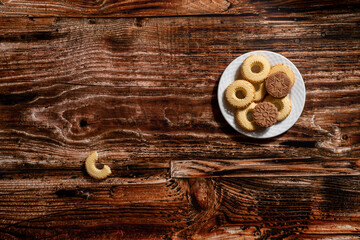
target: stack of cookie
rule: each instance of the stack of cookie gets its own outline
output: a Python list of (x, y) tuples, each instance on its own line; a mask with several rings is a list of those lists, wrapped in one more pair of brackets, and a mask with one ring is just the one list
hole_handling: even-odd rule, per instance
[(229, 104), (236, 108), (235, 118), (238, 125), (248, 131), (255, 131), (261, 127), (269, 127), (280, 121), (284, 120), (291, 113), (291, 103), (290, 99), (287, 95), (290, 93), (291, 89), (295, 82), (295, 76), (293, 72), (288, 66), (281, 64), (276, 65), (271, 67), (270, 62), (263, 55), (251, 55), (245, 59), (240, 69), (243, 80), (236, 80), (228, 86), (225, 92), (225, 96)]

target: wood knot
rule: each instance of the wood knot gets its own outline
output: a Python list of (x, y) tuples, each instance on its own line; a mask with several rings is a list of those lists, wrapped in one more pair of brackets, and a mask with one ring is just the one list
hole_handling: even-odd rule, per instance
[(359, 160), (355, 162), (356, 165), (359, 169), (360, 167), (360, 160)]
[(92, 191), (91, 191), (88, 189), (73, 189), (71, 190), (61, 189), (55, 192), (55, 194), (60, 198), (70, 198), (79, 197), (88, 200), (92, 198)]
[(199, 178), (195, 179), (189, 179), (190, 195), (191, 204), (193, 205), (196, 210), (200, 211), (211, 208), (215, 200), (215, 195), (212, 184), (211, 183), (209, 179), (202, 178)]
[(91, 18), (89, 20), (88, 18), (88, 23), (91, 24), (96, 24), (96, 20)]

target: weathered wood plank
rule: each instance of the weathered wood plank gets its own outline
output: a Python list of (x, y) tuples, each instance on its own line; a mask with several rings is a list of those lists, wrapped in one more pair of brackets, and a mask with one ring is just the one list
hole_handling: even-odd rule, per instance
[(357, 239), (360, 233), (360, 205), (358, 200), (360, 192), (360, 177), (346, 177), (277, 178), (217, 178), (206, 181), (211, 181), (215, 190), (215, 199), (208, 200), (218, 202), (215, 206), (211, 205), (209, 209), (205, 209), (200, 212), (208, 217), (194, 233), (193, 239), (312, 239), (336, 239), (342, 237), (346, 239)]
[(360, 227), (360, 205), (358, 199), (360, 192), (360, 177), (345, 177), (262, 178), (229, 178), (174, 180), (154, 177), (146, 179), (136, 178), (112, 178), (96, 183), (91, 178), (81, 179), (82, 172), (75, 172), (71, 175), (58, 171), (47, 173), (34, 179), (22, 179), (21, 175), (11, 179), (1, 179), (0, 200), (0, 235), (2, 239), (46, 238), (63, 239), (69, 238), (76, 239), (92, 238), (101, 239), (117, 238), (132, 239), (167, 239), (234, 239), (243, 237), (249, 239), (304, 239), (317, 236), (320, 240), (332, 237), (355, 237), (359, 235)]
[[(360, 175), (360, 161), (358, 158), (354, 159), (344, 159), (340, 160), (326, 159), (314, 159), (310, 157), (306, 159), (252, 159), (230, 160), (180, 160), (171, 162), (171, 177), (176, 178), (218, 177), (256, 177), (307, 176), (331, 176)], [(285, 160), (286, 164), (283, 164)]]
[(182, 188), (174, 181), (158, 177), (142, 178), (112, 178), (101, 182), (88, 178), (83, 179), (83, 173), (74, 171), (70, 173), (57, 171), (46, 173), (41, 177), (30, 179), (0, 179), (1, 185), (0, 196), (0, 233), (1, 239), (6, 239), (8, 235), (18, 239), (40, 239), (47, 238), (64, 239), (69, 238), (76, 239), (81, 237), (110, 236), (114, 234), (119, 237), (124, 236), (131, 238), (163, 237), (185, 228), (189, 213), (190, 205)]
[[(320, 15), (319, 22), (304, 18), (276, 17), (264, 19), (254, 16), (100, 19), (22, 18), (0, 18), (0, 239), (42, 238), (65, 239), (190, 239), (228, 239), (305, 238), (356, 237), (359, 233), (359, 177), (263, 178), (170, 179), (170, 161), (198, 160), (211, 164), (266, 159), (274, 164), (269, 167), (289, 168), (296, 161), (315, 159), (322, 168), (329, 167), (334, 170), (357, 171), (354, 165), (360, 154), (360, 105), (359, 92), (360, 78), (359, 59), (360, 49), (359, 12), (346, 10), (346, 17)], [(307, 100), (304, 112), (298, 122), (286, 133), (276, 138), (267, 140), (252, 140), (239, 135), (222, 118), (216, 102), (216, 86), (222, 72), (233, 59), (243, 53), (260, 48), (281, 53), (292, 60), (304, 77), (307, 90)], [(92, 150), (98, 150), (100, 162), (109, 165), (113, 170), (113, 175), (101, 182), (90, 179), (83, 169), (84, 160)]]
[(90, 0), (86, 1), (78, 0), (71, 1), (41, 0), (26, 0), (22, 1), (12, 0), (0, 0), (0, 16), (26, 16), (35, 17), (39, 16), (44, 17), (54, 16), (69, 17), (134, 17), (161, 16), (198, 15), (220, 14), (225, 15), (247, 15), (280, 18), (284, 17), (291, 18), (316, 18), (330, 14), (341, 14), (359, 11), (359, 1), (339, 1), (335, 2), (330, 0), (322, 1), (285, 0), (264, 2), (260, 1), (240, 0), (202, 0), (196, 1), (182, 0), (156, 1), (144, 0), (112, 1), (100, 1)]
[[(317, 159), (349, 159), (358, 157), (360, 150), (360, 135), (359, 120), (360, 112), (359, 25), (345, 19), (341, 22), (329, 22), (321, 24), (309, 21), (268, 21), (266, 27), (259, 28), (257, 17), (219, 17), (194, 18), (145, 18), (142, 27), (136, 26), (136, 19), (97, 19), (94, 24), (84, 19), (66, 19), (46, 18), (34, 19), (0, 18), (0, 112), (0, 160), (1, 171), (32, 169), (79, 169), (90, 151), (98, 150), (102, 162), (118, 169), (135, 166), (142, 168), (169, 168), (169, 160), (235, 160), (261, 158), (272, 159), (306, 159), (310, 156)], [(268, 140), (256, 140), (248, 139), (237, 133), (223, 120), (217, 104), (216, 95), (217, 83), (222, 72), (229, 62), (242, 53), (258, 49), (266, 49), (282, 53), (297, 65), (304, 77), (307, 90), (307, 99), (303, 114), (297, 123), (286, 133), (279, 137)]]

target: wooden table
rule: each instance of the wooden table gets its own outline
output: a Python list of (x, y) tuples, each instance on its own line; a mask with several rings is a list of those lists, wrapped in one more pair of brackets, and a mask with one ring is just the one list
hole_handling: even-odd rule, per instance
[[(0, 8), (0, 239), (356, 239), (360, 233), (360, 1), (270, 1), (229, 0), (113, 1), (1, 0)], [(231, 61), (240, 55), (253, 50), (270, 50), (284, 55), (296, 65), (304, 78), (307, 93), (304, 111), (297, 123), (287, 132), (273, 139), (257, 140), (246, 138), (231, 128), (222, 117), (217, 102), (217, 86), (222, 72)], [(111, 166), (113, 174), (100, 182), (89, 177), (84, 169), (85, 158), (94, 150), (98, 150), (100, 163)]]

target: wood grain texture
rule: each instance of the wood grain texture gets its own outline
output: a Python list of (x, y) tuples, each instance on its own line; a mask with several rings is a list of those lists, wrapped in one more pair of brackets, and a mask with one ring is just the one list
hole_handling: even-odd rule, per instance
[(225, 15), (249, 15), (253, 16), (281, 18), (285, 12), (288, 17), (295, 18), (293, 17), (309, 18), (326, 16), (330, 13), (340, 14), (359, 11), (359, 0), (334, 1), (327, 0), (323, 1), (297, 0), (256, 1), (244, 0), (201, 0), (197, 1), (189, 0), (170, 0), (166, 1), (156, 0), (153, 1), (147, 0), (107, 1), (87, 0), (89, 1), (79, 0), (70, 1), (46, 0), (0, 0), (0, 16), (4, 16), (49, 17), (53, 16), (66, 17), (138, 17), (161, 16), (208, 15), (212, 14)]
[[(358, 158), (360, 149), (359, 138), (359, 55), (359, 25), (352, 23), (350, 18), (335, 26), (331, 23), (320, 24), (305, 21), (301, 24), (294, 21), (272, 21), (267, 28), (246, 33), (246, 29), (257, 29), (257, 18), (220, 17), (222, 18), (175, 18), (145, 19), (142, 27), (136, 26), (136, 19), (99, 19), (95, 25), (84, 19), (68, 19), (42, 18), (34, 20), (11, 18), (0, 19), (1, 32), (0, 41), (2, 51), (0, 70), (1, 83), (0, 88), (0, 115), (1, 170), (62, 168), (79, 169), (91, 150), (97, 150), (101, 161), (117, 170), (133, 165), (139, 168), (169, 168), (169, 160), (256, 159), (260, 157), (267, 160), (283, 158), (286, 166), (286, 160), (314, 158), (319, 159), (340, 159)], [(257, 49), (266, 49), (281, 53), (292, 60), (304, 77), (307, 91), (307, 98), (304, 111), (298, 122), (286, 133), (279, 137), (267, 140), (251, 140), (235, 132), (224, 120), (217, 105), (216, 94), (217, 83), (222, 72), (229, 62), (242, 53)], [(286, 32), (282, 29), (293, 29)]]
[(151, 238), (152, 235), (163, 238), (168, 235), (181, 230), (186, 227), (187, 219), (190, 206), (182, 191), (174, 181), (167, 181), (163, 178), (136, 179), (130, 178), (114, 178), (101, 182), (90, 179), (83, 179), (83, 173), (74, 171), (69, 175), (57, 171), (53, 173), (44, 174), (42, 178), (22, 180), (16, 179), (2, 180), (0, 214), (1, 212), (0, 231), (0, 239), (75, 239), (82, 238), (105, 239), (117, 239), (123, 237), (137, 239)]
[(112, 178), (96, 183), (90, 179), (82, 179), (82, 173), (73, 171), (71, 175), (63, 175), (58, 171), (45, 173), (42, 178), (24, 180), (20, 178), (2, 180), (0, 207), (1, 218), (0, 227), (0, 239), (174, 239), (331, 239), (357, 239), (360, 233), (360, 205), (358, 199), (360, 192), (360, 177), (268, 178), (230, 178), (175, 180), (152, 177), (146, 180), (139, 178)]
[[(359, 195), (359, 177), (320, 177), (315, 178), (220, 178), (215, 180), (214, 187), (219, 204), (216, 212), (208, 220), (201, 230), (197, 232), (196, 238), (233, 239), (339, 239), (358, 239), (359, 235), (360, 206), (357, 200)], [(214, 223), (219, 227), (212, 229)]]
[[(344, 159), (340, 160), (328, 159), (317, 159), (309, 157), (306, 159), (269, 159), (252, 159), (230, 160), (214, 160), (210, 161), (206, 160), (180, 160), (171, 162), (171, 177), (176, 178), (217, 177), (256, 177), (305, 176), (331, 176), (360, 175), (360, 161), (358, 158), (354, 159)], [(286, 160), (286, 164), (282, 163)]]
[[(303, 175), (317, 167), (322, 171), (357, 173), (356, 165), (360, 155), (360, 59), (360, 13), (356, 10), (327, 7), (315, 9), (319, 14), (312, 16), (312, 12), (295, 11), (296, 5), (293, 12), (263, 12), (267, 17), (252, 15), (233, 16), (138, 18), (20, 18), (5, 17), (0, 20), (0, 239), (331, 239), (357, 239), (360, 233), (359, 176), (287, 177), (260, 178), (258, 172), (250, 170), (252, 178), (197, 178), (200, 169), (191, 169), (190, 176), (187, 161), (196, 166), (200, 161), (215, 169), (239, 170), (234, 164), (252, 163), (252, 169), (260, 161), (271, 171), (293, 169), (296, 174)], [(223, 70), (234, 58), (246, 52), (261, 49), (282, 53), (298, 67), (304, 78), (307, 91), (307, 99), (304, 111), (298, 122), (286, 133), (276, 138), (267, 140), (254, 140), (246, 138), (234, 131), (222, 117), (217, 104), (217, 84)], [(92, 150), (98, 150), (100, 163), (109, 165), (114, 173), (104, 181), (93, 181), (84, 170), (84, 161)], [(192, 179), (171, 179), (170, 162), (181, 165), (179, 171)]]

